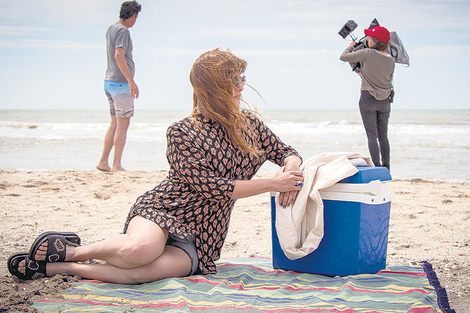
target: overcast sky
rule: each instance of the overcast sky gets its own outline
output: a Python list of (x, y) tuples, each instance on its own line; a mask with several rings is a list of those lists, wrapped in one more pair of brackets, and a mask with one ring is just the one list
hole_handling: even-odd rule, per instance
[[(470, 83), (470, 0), (433, 1), (409, 0), (384, 1), (276, 0), (169, 0), (161, 1), (141, 0), (142, 10), (135, 26), (131, 29), (136, 67), (135, 79), (140, 89), (141, 96), (136, 102), (136, 109), (183, 109), (192, 107), (192, 92), (189, 81), (189, 72), (193, 62), (202, 53), (217, 47), (228, 47), (236, 54), (248, 61), (247, 80), (263, 97), (266, 103), (246, 88), (244, 98), (254, 103), (261, 109), (356, 109), (359, 97), (360, 77), (338, 58), (350, 41), (341, 38), (337, 32), (351, 18), (359, 25), (354, 34), (359, 38), (374, 18), (390, 30), (398, 33), (410, 56), (410, 68), (397, 64), (394, 83), (397, 95), (393, 108), (398, 109), (470, 109), (468, 90)], [(102, 89), (106, 64), (105, 33), (109, 25), (117, 21), (122, 0), (0, 0), (0, 109), (107, 109), (107, 100)]]

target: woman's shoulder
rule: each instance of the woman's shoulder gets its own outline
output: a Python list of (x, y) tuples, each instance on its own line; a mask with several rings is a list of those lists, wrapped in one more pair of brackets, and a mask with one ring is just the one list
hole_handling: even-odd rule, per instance
[(261, 121), (259, 114), (257, 112), (247, 109), (241, 109), (242, 112), (246, 118), (252, 121)]
[(202, 129), (208, 130), (209, 129), (217, 128), (217, 123), (216, 123), (200, 114), (198, 115), (192, 115), (180, 120), (173, 123), (168, 127), (167, 134), (173, 133), (175, 132), (180, 133), (184, 133), (191, 136), (197, 135)]
[(256, 112), (251, 110), (243, 109), (242, 112), (243, 113), (245, 118), (245, 122), (247, 125), (248, 126), (253, 129), (258, 129), (261, 127), (263, 127), (264, 123), (260, 115)]
[(168, 128), (167, 132), (171, 132), (172, 131), (186, 129), (190, 128), (193, 123), (193, 118), (192, 116), (188, 116), (188, 117), (182, 119), (178, 121), (173, 122)]

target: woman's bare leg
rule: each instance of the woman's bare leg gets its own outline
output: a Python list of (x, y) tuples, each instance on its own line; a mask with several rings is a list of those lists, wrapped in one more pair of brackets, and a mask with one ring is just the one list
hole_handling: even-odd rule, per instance
[[(71, 246), (67, 246), (65, 261), (85, 261), (93, 259), (103, 260), (114, 266), (121, 268), (133, 268), (151, 263), (161, 255), (164, 251), (168, 235), (168, 231), (159, 227), (157, 224), (140, 216), (136, 216), (130, 222), (126, 234), (118, 235), (88, 246), (81, 246), (75, 247)], [(47, 252), (47, 241), (41, 245), (34, 258), (39, 261), (44, 260)]]
[(180, 277), (188, 275), (191, 270), (191, 260), (185, 251), (179, 248), (171, 246), (166, 246), (164, 253), (151, 263), (134, 268), (120, 268), (107, 264), (84, 264), (72, 262), (67, 262), (47, 263), (47, 276), (53, 276), (57, 274), (79, 275), (84, 278), (93, 279), (109, 282), (123, 284), (134, 284), (150, 282), (172, 277)]

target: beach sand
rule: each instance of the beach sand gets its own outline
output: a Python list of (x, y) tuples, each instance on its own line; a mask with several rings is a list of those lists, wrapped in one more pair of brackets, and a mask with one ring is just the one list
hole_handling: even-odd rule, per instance
[[(165, 177), (167, 171), (105, 173), (94, 171), (68, 171), (8, 172), (0, 171), (0, 210), (1, 220), (0, 243), (0, 310), (18, 310), (24, 312), (34, 312), (31, 303), (45, 297), (52, 298), (61, 297), (61, 292), (79, 278), (61, 275), (27, 282), (20, 281), (9, 274), (6, 265), (8, 256), (16, 252), (28, 251), (36, 236), (45, 231), (73, 231), (80, 235), (83, 244), (90, 244), (121, 232), (129, 209), (139, 195), (152, 188)], [(393, 180), (387, 184), (393, 192), (389, 236), (387, 263), (392, 264), (413, 265), (417, 262), (427, 260), (433, 265), (442, 286), (446, 288), (452, 308), (459, 312), (470, 312), (470, 207), (470, 183), (433, 181), (411, 180)], [(234, 208), (229, 232), (223, 249), (222, 258), (231, 258), (255, 256), (271, 257), (270, 196), (266, 194), (239, 200)]]

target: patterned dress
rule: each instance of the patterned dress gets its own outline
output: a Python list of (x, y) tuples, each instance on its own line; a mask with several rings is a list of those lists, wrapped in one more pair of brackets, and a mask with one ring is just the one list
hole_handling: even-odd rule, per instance
[(235, 203), (231, 197), (236, 180), (250, 180), (267, 159), (281, 166), (286, 157), (298, 154), (293, 148), (285, 144), (260, 120), (251, 113), (247, 113), (252, 129), (255, 133), (264, 154), (258, 158), (248, 153), (243, 154), (240, 150), (233, 146), (226, 131), (220, 124), (202, 116), (188, 117), (171, 125), (167, 131), (167, 157), (170, 167), (168, 176), (156, 187), (139, 197), (131, 209), (124, 230), (125, 231), (131, 218), (138, 215), (153, 221), (177, 237), (184, 238), (190, 235), (195, 235), (195, 242), (199, 260), (199, 269), (202, 274), (212, 274), (216, 272), (215, 261), (219, 259), (222, 247), (227, 234), (231, 213)]

